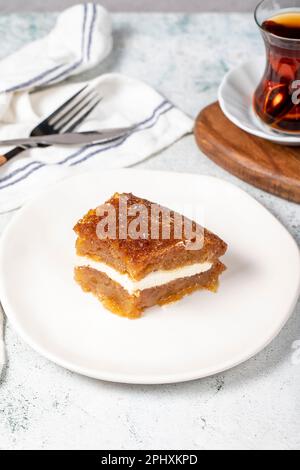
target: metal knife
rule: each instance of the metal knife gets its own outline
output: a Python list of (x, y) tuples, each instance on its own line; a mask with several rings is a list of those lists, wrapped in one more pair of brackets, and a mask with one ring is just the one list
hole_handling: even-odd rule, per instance
[(0, 146), (28, 146), (51, 145), (60, 145), (73, 146), (92, 144), (103, 143), (111, 141), (129, 134), (134, 128), (134, 126), (130, 127), (106, 129), (99, 131), (94, 131), (78, 132), (59, 134), (44, 135), (31, 137), (6, 140), (0, 140)]

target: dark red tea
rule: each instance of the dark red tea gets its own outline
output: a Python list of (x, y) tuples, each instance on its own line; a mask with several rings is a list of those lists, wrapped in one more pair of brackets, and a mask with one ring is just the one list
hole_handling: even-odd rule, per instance
[(264, 30), (283, 38), (298, 39), (300, 40), (300, 12), (293, 12), (289, 13), (285, 13), (281, 14), (275, 16), (270, 19), (263, 22), (262, 27)]
[(254, 100), (254, 108), (259, 117), (268, 125), (280, 131), (291, 133), (300, 132), (300, 12), (281, 13), (263, 22), (261, 26), (267, 50), (267, 64), (264, 76), (255, 93)]

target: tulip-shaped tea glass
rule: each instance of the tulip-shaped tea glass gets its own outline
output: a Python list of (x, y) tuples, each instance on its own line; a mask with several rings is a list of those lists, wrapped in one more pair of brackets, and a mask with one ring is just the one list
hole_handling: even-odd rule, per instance
[(255, 18), (260, 29), (265, 43), (267, 58), (266, 66), (263, 77), (254, 94), (254, 110), (264, 124), (269, 126), (278, 132), (291, 134), (300, 133), (300, 0), (264, 0), (256, 7)]

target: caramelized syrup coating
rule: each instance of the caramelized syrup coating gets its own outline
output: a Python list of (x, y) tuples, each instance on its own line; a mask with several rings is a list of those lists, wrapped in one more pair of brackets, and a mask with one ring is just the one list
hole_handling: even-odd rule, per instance
[[(185, 265), (208, 261), (213, 263), (226, 252), (227, 244), (208, 230), (201, 227), (191, 220), (192, 233), (202, 234), (202, 243), (200, 249), (194, 250), (187, 249), (189, 245), (195, 238), (187, 238), (183, 229), (179, 237), (175, 230), (176, 217), (180, 215), (173, 211), (169, 211), (170, 217), (167, 221), (170, 227), (169, 238), (165, 239), (163, 235), (166, 229), (166, 220), (163, 216), (163, 207), (159, 206), (162, 211), (158, 213), (155, 219), (158, 229), (158, 239), (153, 239), (151, 232), (151, 223), (154, 219), (151, 210), (153, 202), (137, 197), (130, 193), (121, 195), (117, 192), (105, 203), (114, 206), (116, 217), (116, 238), (100, 239), (97, 233), (98, 224), (106, 217), (107, 212), (103, 211), (103, 215), (98, 215), (105, 205), (91, 210), (75, 225), (74, 229), (78, 237), (76, 244), (77, 255), (87, 256), (99, 261), (105, 262), (122, 273), (127, 273), (133, 280), (138, 280), (155, 270), (175, 269)], [(131, 216), (131, 210), (141, 205), (146, 208), (148, 219), (148, 225), (138, 239), (132, 239), (124, 228), (125, 224), (120, 219), (119, 206), (120, 196), (126, 197), (127, 201), (127, 228), (136, 218), (136, 214)], [(125, 237), (120, 239), (120, 233), (125, 233)]]

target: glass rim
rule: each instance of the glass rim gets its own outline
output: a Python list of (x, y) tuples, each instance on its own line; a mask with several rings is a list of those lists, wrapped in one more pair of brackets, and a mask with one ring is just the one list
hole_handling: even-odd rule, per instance
[(295, 43), (298, 42), (299, 44), (300, 40), (300, 39), (293, 38), (289, 38), (272, 33), (263, 29), (262, 24), (259, 22), (258, 17), (258, 11), (262, 4), (266, 2), (266, 0), (260, 0), (256, 7), (255, 8), (254, 13), (254, 17), (255, 21), (261, 32), (267, 35), (273, 36), (275, 38)]

